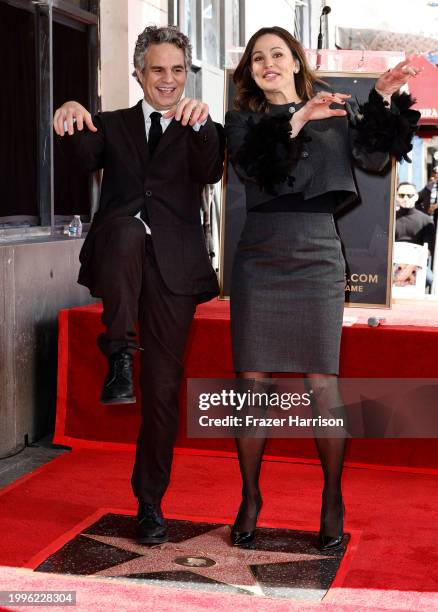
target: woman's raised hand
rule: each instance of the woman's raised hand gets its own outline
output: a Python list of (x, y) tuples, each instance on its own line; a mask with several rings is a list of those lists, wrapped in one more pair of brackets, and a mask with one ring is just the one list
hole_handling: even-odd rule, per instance
[(298, 111), (291, 117), (292, 132), (291, 136), (295, 137), (301, 129), (308, 121), (325, 119), (338, 116), (343, 116), (347, 115), (346, 110), (337, 108), (331, 108), (331, 104), (336, 104), (345, 105), (346, 100), (352, 97), (348, 94), (338, 93), (332, 93), (321, 91), (312, 98)]
[(324, 119), (336, 116), (344, 116), (348, 113), (343, 109), (331, 108), (331, 104), (336, 104), (345, 105), (345, 102), (351, 95), (340, 93), (331, 93), (322, 91), (317, 93), (314, 97), (310, 99), (300, 111), (302, 119), (306, 121)]
[(383, 96), (390, 96), (399, 90), (402, 86), (406, 84), (411, 77), (416, 77), (423, 69), (414, 66), (412, 57), (407, 59), (399, 63), (393, 68), (380, 76), (375, 85), (375, 89)]

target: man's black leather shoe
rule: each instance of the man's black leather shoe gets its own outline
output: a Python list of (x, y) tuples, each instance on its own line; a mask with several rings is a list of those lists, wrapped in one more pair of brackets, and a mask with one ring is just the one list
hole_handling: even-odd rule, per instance
[(100, 402), (104, 404), (116, 404), (135, 403), (136, 399), (134, 394), (133, 377), (133, 356), (129, 353), (120, 351), (111, 355), (108, 360), (109, 366), (108, 373), (105, 379), (101, 395)]
[(149, 545), (160, 544), (168, 541), (168, 537), (166, 525), (162, 514), (161, 507), (152, 505), (153, 504), (140, 503), (139, 505), (137, 517), (138, 521), (138, 536), (137, 540), (139, 544), (144, 544)]

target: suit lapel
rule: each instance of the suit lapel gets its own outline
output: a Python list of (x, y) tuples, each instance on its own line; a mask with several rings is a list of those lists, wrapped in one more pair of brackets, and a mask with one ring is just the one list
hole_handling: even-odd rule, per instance
[(189, 129), (193, 129), (189, 126), (185, 127), (181, 125), (181, 122), (174, 119), (172, 120), (164, 132), (154, 152), (153, 159), (154, 160), (160, 155), (179, 138), (183, 135), (183, 130)]
[(152, 160), (154, 160), (174, 142), (183, 135), (185, 129), (193, 129), (189, 126), (183, 127), (181, 122), (173, 119), (164, 132), (154, 152), (153, 158), (151, 158), (146, 137), (144, 118), (141, 99), (135, 106), (125, 110), (124, 115), (125, 120), (129, 133), (133, 140), (138, 151), (142, 164), (143, 171)]
[(139, 154), (143, 172), (150, 159), (149, 150), (146, 137), (144, 117), (142, 106), (142, 101), (140, 100), (137, 105), (124, 111), (124, 117), (130, 135), (135, 144)]

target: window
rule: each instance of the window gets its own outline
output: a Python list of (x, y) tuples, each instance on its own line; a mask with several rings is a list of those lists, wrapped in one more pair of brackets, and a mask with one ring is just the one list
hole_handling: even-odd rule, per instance
[(0, 145), (0, 226), (5, 227), (17, 224), (28, 225), (38, 225), (39, 216), (37, 190), (37, 107), (35, 94), (37, 83), (35, 60), (35, 15), (0, 2), (0, 52), (2, 59), (2, 101), (0, 115), (1, 138)]
[(202, 59), (207, 63), (214, 66), (221, 67), (221, 31), (220, 4), (219, 0), (203, 0), (202, 5)]
[[(86, 27), (71, 27), (54, 21), (53, 26), (53, 109), (59, 108), (66, 100), (76, 100), (88, 109), (89, 103), (88, 46)], [(73, 214), (80, 214), (84, 220), (89, 220), (91, 203), (90, 199), (88, 174), (78, 175), (77, 170), (72, 171), (60, 148), (56, 146), (55, 136), (54, 157), (54, 205), (55, 223), (64, 224), (71, 219)]]
[(184, 2), (180, 3), (180, 9), (181, 13), (180, 18), (180, 28), (189, 38), (191, 42), (193, 51), (192, 55), (194, 61), (201, 59), (202, 55), (201, 49), (198, 50), (197, 39), (197, 33), (198, 29), (197, 26), (198, 22), (197, 7), (197, 0), (187, 0)]
[[(222, 69), (226, 66), (226, 56), (228, 51), (242, 45), (244, 38), (244, 0), (179, 0), (178, 5), (177, 23), (179, 27), (190, 39), (193, 50), (193, 58), (195, 65), (204, 62)], [(175, 0), (169, 0), (170, 21), (173, 21)]]
[(26, 0), (0, 0), (0, 48), (2, 52), (4, 93), (0, 115), (0, 128), (2, 135), (0, 147), (0, 237), (20, 235), (24, 232), (29, 235), (52, 232), (57, 224), (77, 213), (89, 218), (91, 205), (91, 181), (85, 177), (73, 179), (54, 150), (52, 123), (53, 109), (67, 99), (79, 99), (94, 113), (97, 109), (97, 71), (98, 53), (97, 46), (98, 0), (40, 0), (37, 4)]
[(296, 0), (295, 9), (294, 32), (294, 36), (302, 43), (304, 47), (311, 48), (310, 37), (310, 32), (311, 30), (310, 25), (309, 0)]
[(225, 47), (227, 51), (230, 48), (240, 47), (243, 43), (244, 39), (243, 25), (242, 21), (243, 17), (243, 4), (242, 0), (226, 0), (225, 5)]

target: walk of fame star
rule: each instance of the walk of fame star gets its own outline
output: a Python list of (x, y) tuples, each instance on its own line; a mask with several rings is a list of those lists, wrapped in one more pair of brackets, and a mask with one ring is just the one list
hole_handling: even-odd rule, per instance
[(158, 546), (148, 547), (135, 543), (132, 539), (121, 537), (114, 537), (82, 533), (85, 537), (140, 556), (109, 567), (93, 574), (108, 577), (119, 577), (138, 574), (179, 571), (183, 568), (214, 581), (245, 590), (256, 595), (264, 595), (263, 590), (251, 570), (251, 566), (320, 560), (328, 558), (320, 554), (308, 554), (276, 552), (232, 547), (229, 543), (229, 526), (225, 525), (211, 530), (201, 535), (176, 543), (169, 542)]

